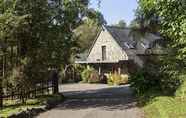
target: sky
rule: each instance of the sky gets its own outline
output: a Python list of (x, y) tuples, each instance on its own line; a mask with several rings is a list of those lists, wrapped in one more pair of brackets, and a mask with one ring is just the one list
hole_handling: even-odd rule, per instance
[(103, 14), (105, 19), (109, 25), (112, 24), (116, 24), (118, 21), (123, 20), (128, 24), (130, 24), (130, 23), (134, 18), (134, 13), (135, 15), (134, 11), (137, 7), (138, 6), (137, 4), (137, 0), (101, 0), (101, 5), (99, 9), (96, 1), (97, 0), (91, 0), (91, 4), (90, 6), (91, 8), (95, 8), (99, 10)]

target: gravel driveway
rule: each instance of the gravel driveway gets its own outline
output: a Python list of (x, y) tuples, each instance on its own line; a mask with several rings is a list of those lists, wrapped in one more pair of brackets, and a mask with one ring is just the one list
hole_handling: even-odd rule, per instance
[(64, 102), (53, 109), (44, 113), (40, 114), (37, 118), (143, 118), (143, 112), (137, 107), (136, 106), (136, 101), (134, 96), (133, 95), (131, 90), (128, 85), (117, 87), (99, 84), (69, 84), (67, 85), (63, 85), (60, 87), (60, 91), (64, 93), (64, 94), (68, 99)]

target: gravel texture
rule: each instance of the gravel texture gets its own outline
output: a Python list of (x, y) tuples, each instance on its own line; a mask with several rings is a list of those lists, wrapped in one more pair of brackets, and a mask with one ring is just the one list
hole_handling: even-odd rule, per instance
[(136, 105), (136, 100), (129, 86), (130, 85), (126, 85), (118, 87), (110, 86), (102, 84), (66, 84), (68, 85), (64, 85), (60, 86), (60, 90), (64, 95), (67, 99), (66, 101), (60, 104), (55, 108), (41, 114), (36, 117), (38, 118), (143, 118), (143, 111), (139, 108)]

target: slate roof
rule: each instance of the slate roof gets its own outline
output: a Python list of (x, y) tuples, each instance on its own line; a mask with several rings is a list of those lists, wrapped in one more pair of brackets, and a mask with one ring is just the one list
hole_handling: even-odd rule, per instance
[[(134, 46), (134, 50), (135, 48), (135, 44), (136, 46), (137, 41), (133, 39), (134, 38), (130, 35), (131, 29), (129, 28), (121, 28), (113, 26), (103, 26), (103, 29), (107, 30), (112, 36), (114, 39), (123, 50), (129, 49), (131, 48), (129, 48), (124, 44), (127, 43), (130, 45)], [(162, 38), (161, 37), (153, 34), (151, 33), (147, 33), (144, 37), (144, 38), (141, 42), (142, 44), (142, 42), (149, 45), (153, 42), (158, 40)], [(78, 55), (79, 58), (76, 59), (76, 62), (81, 63), (79, 62), (85, 63), (89, 52), (85, 52), (83, 53)], [(93, 44), (92, 46), (93, 48), (94, 44), (99, 36), (99, 35), (101, 31), (100, 31)], [(131, 50), (129, 50), (126, 52), (130, 53)], [(140, 43), (140, 40), (139, 41)]]
[[(135, 46), (137, 42), (137, 41), (133, 39), (134, 38), (130, 35), (131, 29), (129, 28), (121, 28), (113, 26), (104, 26), (106, 29), (113, 37), (120, 46), (121, 47), (124, 49), (125, 49), (129, 48), (126, 45), (126, 43), (128, 43), (130, 47), (131, 44), (134, 48)], [(146, 44), (150, 44), (149, 45), (153, 42), (157, 40), (162, 39), (158, 36), (150, 33), (147, 33), (144, 37), (143, 41), (140, 41)]]

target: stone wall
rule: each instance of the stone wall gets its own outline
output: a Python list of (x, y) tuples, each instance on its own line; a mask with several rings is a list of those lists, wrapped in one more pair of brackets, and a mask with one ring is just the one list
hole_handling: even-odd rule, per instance
[(126, 53), (121, 48), (109, 33), (107, 30), (103, 30), (100, 34), (91, 51), (87, 59), (88, 62), (97, 62), (102, 61), (102, 46), (106, 46), (106, 60), (104, 61), (111, 62), (119, 62), (119, 60), (128, 60), (128, 57)]

